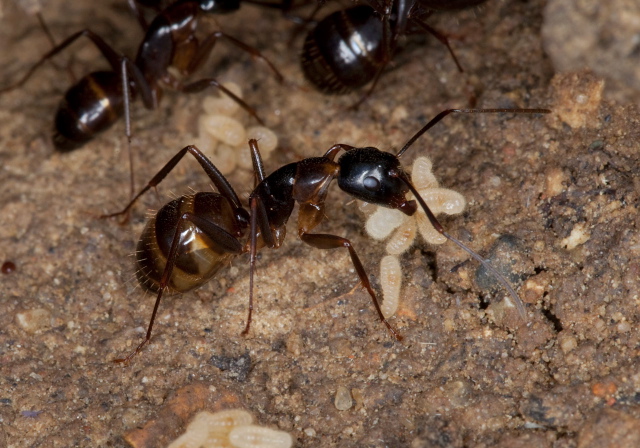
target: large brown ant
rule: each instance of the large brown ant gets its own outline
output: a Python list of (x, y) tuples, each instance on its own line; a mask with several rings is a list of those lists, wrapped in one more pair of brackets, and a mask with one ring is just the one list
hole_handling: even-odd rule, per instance
[[(200, 40), (196, 35), (203, 15), (228, 13), (238, 8), (239, 0), (181, 0), (173, 3), (159, 13), (147, 27), (134, 61), (117, 52), (98, 35), (86, 28), (73, 34), (40, 58), (19, 81), (0, 90), (0, 94), (22, 86), (44, 62), (52, 58), (82, 37), (89, 39), (109, 63), (111, 69), (92, 72), (83, 77), (67, 91), (59, 106), (55, 116), (54, 145), (59, 151), (68, 151), (78, 148), (115, 123), (121, 116), (125, 115), (127, 139), (131, 138), (129, 110), (131, 100), (139, 96), (147, 109), (157, 109), (165, 86), (186, 93), (197, 93), (214, 86), (233, 99), (258, 121), (263, 123), (251, 107), (213, 78), (205, 78), (185, 83), (171, 73), (171, 69), (177, 70), (186, 78), (202, 65), (219, 39), (223, 38), (245, 52), (266, 62), (280, 82), (282, 77), (277, 69), (256, 49), (221, 31), (213, 31)], [(133, 191), (133, 170), (129, 153), (131, 170)]]
[[(491, 272), (509, 292), (522, 318), (526, 318), (525, 306), (506, 279), (478, 254), (446, 232), (414, 187), (399, 159), (418, 138), (450, 113), (488, 113), (509, 112), (535, 114), (551, 112), (546, 109), (448, 109), (437, 115), (417, 132), (396, 155), (371, 147), (355, 147), (343, 144), (335, 144), (321, 157), (313, 157), (285, 165), (266, 176), (256, 139), (249, 141), (255, 176), (254, 190), (249, 197), (248, 209), (244, 207), (234, 189), (211, 161), (196, 146), (186, 146), (177, 153), (120, 212), (101, 216), (105, 218), (125, 215), (142, 195), (159, 184), (187, 153), (198, 161), (218, 192), (199, 192), (174, 199), (160, 209), (147, 224), (138, 242), (136, 254), (138, 280), (143, 287), (158, 293), (144, 341), (129, 355), (114, 362), (129, 362), (150, 340), (154, 321), (164, 292), (175, 293), (186, 292), (207, 282), (233, 257), (246, 252), (250, 253), (250, 284), (249, 311), (243, 334), (247, 334), (252, 320), (254, 276), (257, 250), (263, 247), (280, 248), (286, 234), (286, 225), (297, 201), (299, 205), (298, 236), (303, 242), (320, 249), (347, 248), (359, 279), (368, 292), (380, 319), (397, 341), (403, 338), (383, 316), (378, 300), (359, 257), (348, 239), (336, 235), (310, 233), (325, 217), (325, 199), (331, 182), (336, 179), (339, 187), (349, 195), (367, 202), (399, 210), (411, 216), (417, 211), (417, 201), (436, 230), (464, 250)], [(416, 200), (406, 200), (407, 193), (412, 193)], [(345, 151), (336, 162), (335, 157), (341, 151)]]
[(446, 46), (460, 72), (463, 70), (446, 37), (424, 22), (432, 13), (439, 10), (453, 10), (475, 6), (487, 0), (390, 0), (388, 5), (382, 6), (373, 1), (372, 5), (362, 4), (337, 11), (320, 20), (306, 36), (301, 57), (301, 64), (305, 77), (320, 91), (330, 94), (346, 94), (371, 83), (370, 88), (354, 106), (358, 105), (373, 92), (383, 71), (393, 59), (400, 36), (418, 32), (431, 34)]

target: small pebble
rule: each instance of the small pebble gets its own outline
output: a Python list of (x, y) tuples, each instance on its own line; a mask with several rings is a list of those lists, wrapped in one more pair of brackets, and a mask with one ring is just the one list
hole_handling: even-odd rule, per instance
[(8, 274), (13, 273), (16, 269), (16, 264), (11, 261), (6, 261), (2, 264), (1, 271), (4, 274)]
[(348, 389), (343, 386), (339, 386), (336, 393), (334, 400), (334, 404), (337, 409), (343, 411), (350, 409), (353, 405), (353, 401), (350, 393)]
[(28, 333), (34, 333), (41, 330), (48, 329), (51, 325), (51, 313), (47, 310), (43, 308), (39, 308), (35, 309), (29, 310), (16, 314), (15, 321), (22, 329)]

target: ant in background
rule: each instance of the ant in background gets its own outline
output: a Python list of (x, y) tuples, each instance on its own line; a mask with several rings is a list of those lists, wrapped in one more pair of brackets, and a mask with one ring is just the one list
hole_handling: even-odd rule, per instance
[(416, 33), (430, 33), (446, 46), (460, 72), (463, 70), (446, 37), (424, 21), (436, 11), (453, 10), (477, 6), (487, 0), (391, 0), (383, 6), (374, 0), (371, 5), (362, 4), (334, 12), (318, 22), (305, 38), (301, 58), (301, 64), (305, 77), (319, 90), (328, 94), (345, 94), (362, 87), (371, 82), (371, 86), (353, 107), (359, 106), (374, 90), (383, 71), (392, 60), (397, 49), (400, 36)]
[[(483, 258), (463, 243), (446, 232), (413, 185), (399, 159), (418, 138), (450, 113), (494, 113), (505, 112), (535, 114), (550, 113), (548, 109), (448, 109), (437, 115), (416, 133), (396, 155), (373, 147), (355, 147), (343, 144), (335, 144), (321, 157), (307, 158), (284, 166), (266, 176), (256, 140), (249, 141), (255, 176), (254, 190), (249, 197), (247, 210), (242, 204), (234, 189), (211, 161), (196, 146), (186, 146), (176, 154), (120, 212), (101, 216), (105, 218), (126, 215), (140, 197), (163, 180), (187, 153), (196, 159), (218, 192), (199, 192), (174, 199), (160, 209), (147, 224), (139, 240), (136, 251), (137, 277), (143, 288), (158, 293), (145, 338), (130, 355), (114, 361), (128, 363), (150, 341), (153, 325), (163, 293), (186, 292), (207, 282), (236, 255), (250, 252), (250, 290), (248, 318), (242, 334), (247, 335), (252, 320), (254, 276), (257, 250), (263, 247), (280, 248), (286, 235), (286, 224), (293, 211), (295, 204), (299, 203), (298, 236), (303, 242), (319, 249), (347, 248), (360, 281), (369, 294), (378, 315), (394, 338), (402, 341), (402, 336), (383, 316), (378, 300), (356, 251), (349, 240), (341, 236), (310, 232), (325, 219), (325, 200), (331, 182), (336, 178), (339, 188), (356, 199), (399, 210), (409, 216), (415, 213), (419, 204), (435, 229), (474, 258), (496, 277), (509, 293), (522, 319), (526, 319), (526, 311), (523, 303), (505, 278)], [(407, 200), (407, 193), (413, 193), (415, 200)], [(335, 161), (340, 150), (345, 152)]]
[(181, 0), (173, 3), (159, 13), (147, 27), (134, 61), (117, 52), (98, 35), (86, 28), (73, 34), (40, 58), (19, 81), (0, 90), (0, 94), (21, 87), (36, 71), (39, 67), (82, 37), (91, 41), (110, 65), (111, 70), (94, 71), (86, 75), (69, 88), (56, 111), (53, 138), (54, 146), (61, 151), (68, 151), (78, 148), (108, 128), (124, 115), (129, 149), (132, 195), (134, 190), (133, 167), (130, 145), (131, 135), (130, 102), (139, 96), (147, 109), (157, 109), (162, 97), (164, 86), (185, 93), (197, 93), (214, 86), (235, 101), (258, 121), (263, 123), (251, 107), (213, 78), (205, 78), (185, 83), (171, 73), (170, 69), (178, 70), (185, 78), (192, 75), (205, 61), (219, 39), (223, 38), (244, 52), (265, 62), (281, 83), (283, 78), (277, 69), (256, 49), (221, 31), (213, 31), (200, 40), (196, 35), (204, 14), (221, 14), (234, 11), (238, 6), (238, 0)]

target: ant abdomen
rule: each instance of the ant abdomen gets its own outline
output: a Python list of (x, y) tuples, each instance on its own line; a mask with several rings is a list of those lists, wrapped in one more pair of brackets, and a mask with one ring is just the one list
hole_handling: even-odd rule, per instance
[(385, 62), (383, 23), (372, 7), (364, 5), (358, 6), (334, 12), (319, 22), (315, 28), (308, 33), (304, 43), (301, 61), (303, 71), (308, 80), (321, 91), (330, 94), (343, 94), (359, 88), (370, 82)]
[(176, 254), (167, 287), (167, 292), (185, 292), (205, 284), (236, 254), (228, 251), (224, 244), (209, 237), (195, 224), (184, 216), (195, 216), (225, 231), (233, 238), (239, 238), (243, 233), (243, 225), (236, 219), (234, 210), (227, 199), (216, 193), (208, 192), (201, 192), (173, 200), (161, 208), (147, 224), (138, 242), (136, 254), (137, 270), (136, 274), (141, 285), (150, 291), (157, 292), (171, 251), (172, 243), (178, 231)]
[(118, 73), (111, 71), (96, 71), (85, 76), (69, 89), (61, 101), (55, 116), (53, 136), (53, 141), (56, 148), (62, 151), (69, 151), (78, 148), (114, 124), (124, 114), (124, 97), (122, 91), (122, 83)]

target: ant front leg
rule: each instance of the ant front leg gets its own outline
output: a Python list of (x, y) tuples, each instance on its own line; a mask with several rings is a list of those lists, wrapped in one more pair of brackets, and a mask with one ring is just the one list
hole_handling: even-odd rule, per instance
[(377, 297), (370, 283), (366, 272), (350, 240), (339, 236), (328, 234), (314, 234), (306, 233), (305, 228), (313, 228), (319, 221), (323, 213), (323, 206), (319, 210), (316, 206), (303, 204), (300, 208), (299, 215), (299, 236), (303, 242), (319, 249), (331, 249), (343, 247), (348, 249), (352, 261), (362, 285), (366, 288), (372, 300), (380, 319), (386, 326), (393, 336), (400, 342), (403, 338), (399, 332), (391, 326), (382, 313)]

